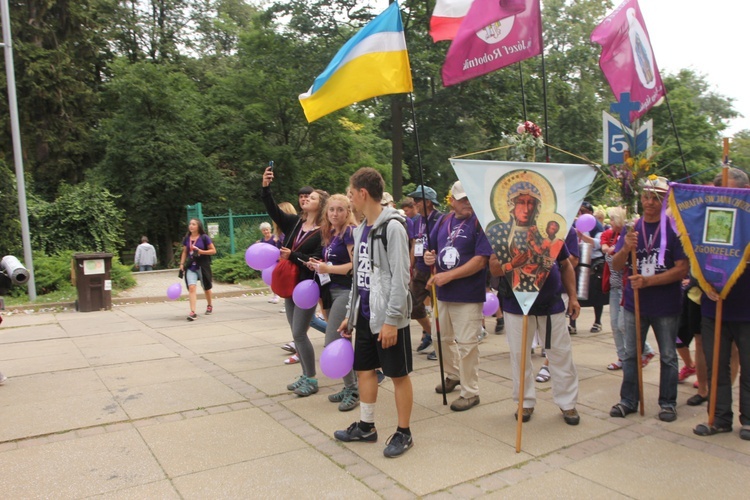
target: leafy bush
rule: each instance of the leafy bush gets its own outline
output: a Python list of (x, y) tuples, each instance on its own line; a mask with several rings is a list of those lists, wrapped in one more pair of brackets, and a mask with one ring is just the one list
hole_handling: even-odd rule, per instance
[(244, 252), (237, 253), (214, 259), (212, 265), (213, 279), (218, 282), (237, 283), (242, 280), (255, 279), (260, 277), (261, 273), (249, 267), (245, 261), (244, 256)]
[[(73, 251), (65, 251), (50, 255), (38, 253), (33, 254), (34, 264), (34, 278), (37, 295), (43, 295), (59, 291), (74, 291), (72, 280), (73, 272), (72, 267)], [(111, 277), (113, 289), (126, 289), (135, 285), (137, 281), (133, 278), (131, 268), (122, 264), (117, 256), (112, 257)], [(15, 286), (11, 291), (12, 296), (20, 297), (27, 294), (27, 288)]]

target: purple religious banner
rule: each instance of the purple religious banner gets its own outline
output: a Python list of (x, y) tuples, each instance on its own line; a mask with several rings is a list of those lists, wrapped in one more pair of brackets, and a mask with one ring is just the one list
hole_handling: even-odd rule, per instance
[(637, 108), (630, 111), (630, 120), (637, 120), (664, 97), (665, 91), (659, 72), (646, 27), (637, 0), (626, 0), (621, 4), (595, 28), (591, 35), (591, 41), (603, 46), (599, 64), (615, 96), (619, 100), (622, 94), (629, 94), (629, 99), (639, 104)]
[(704, 290), (714, 290), (723, 300), (727, 297), (732, 287), (745, 270), (750, 254), (750, 190), (744, 189), (681, 184), (671, 184), (668, 198), (668, 202), (677, 225), (685, 252), (688, 256), (692, 272)]
[(542, 47), (541, 15), (539, 0), (474, 0), (449, 49), (442, 69), (443, 85), (450, 86), (491, 72), (541, 53)]
[(528, 314), (551, 270), (583, 200), (597, 172), (596, 168), (590, 165), (492, 161), (452, 159), (451, 163), (468, 196), (478, 220), (484, 230), (500, 263), (508, 267), (505, 275), (524, 314)]

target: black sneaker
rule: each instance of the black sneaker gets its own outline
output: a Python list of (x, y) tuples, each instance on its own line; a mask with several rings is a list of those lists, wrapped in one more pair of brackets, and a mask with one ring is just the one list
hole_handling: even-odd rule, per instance
[(213, 310), (212, 305), (208, 305), (206, 309), (206, 310), (205, 314), (208, 315), (212, 314)]
[(502, 334), (504, 330), (504, 318), (498, 318), (496, 324), (494, 332), (496, 334)]
[(188, 322), (189, 321), (193, 321), (197, 319), (197, 315), (195, 312), (191, 312), (187, 317)]
[(418, 353), (427, 354), (426, 349), (430, 347), (432, 344), (432, 340), (431, 335), (428, 335), (423, 332), (423, 336), (420, 344), (416, 350)]
[(387, 440), (385, 449), (384, 450), (384, 456), (388, 458), (392, 458), (400, 456), (413, 446), (413, 440), (411, 435), (407, 435), (401, 432), (397, 431)]
[(373, 443), (376, 442), (378, 437), (376, 429), (373, 427), (371, 431), (367, 432), (362, 431), (359, 427), (358, 422), (354, 422), (345, 430), (339, 430), (334, 432), (334, 438), (340, 441), (347, 442), (361, 441)]
[(429, 353), (426, 359), (432, 361), (437, 361), (437, 356), (436, 351), (431, 351), (433, 352)]

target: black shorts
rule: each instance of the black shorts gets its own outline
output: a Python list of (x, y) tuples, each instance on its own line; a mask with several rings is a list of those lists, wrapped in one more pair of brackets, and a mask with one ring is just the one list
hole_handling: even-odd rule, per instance
[(414, 275), (411, 280), (410, 285), (410, 292), (412, 296), (412, 308), (411, 319), (419, 320), (427, 317), (427, 314), (424, 302), (426, 298), (430, 297), (431, 293), (431, 288), (428, 288), (426, 284), (431, 275), (430, 271), (423, 271), (415, 270)]
[(377, 335), (373, 335), (369, 325), (369, 320), (359, 314), (357, 320), (354, 346), (355, 352), (353, 370), (358, 371), (366, 371), (382, 368), (383, 374), (394, 379), (408, 375), (412, 370), (412, 352), (409, 326), (398, 330), (398, 336), (397, 343), (389, 348), (383, 349)]
[(685, 293), (683, 299), (683, 306), (682, 311), (676, 344), (677, 348), (689, 347), (693, 339), (696, 334), (701, 334), (701, 326), (702, 320), (701, 309), (701, 305), (690, 300)]

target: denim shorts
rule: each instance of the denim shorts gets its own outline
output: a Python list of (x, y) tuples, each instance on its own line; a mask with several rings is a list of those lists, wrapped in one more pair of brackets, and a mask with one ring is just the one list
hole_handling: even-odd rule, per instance
[(186, 281), (188, 286), (195, 285), (196, 285), (199, 280), (199, 277), (197, 272), (189, 269), (186, 272), (185, 277), (186, 275)]

